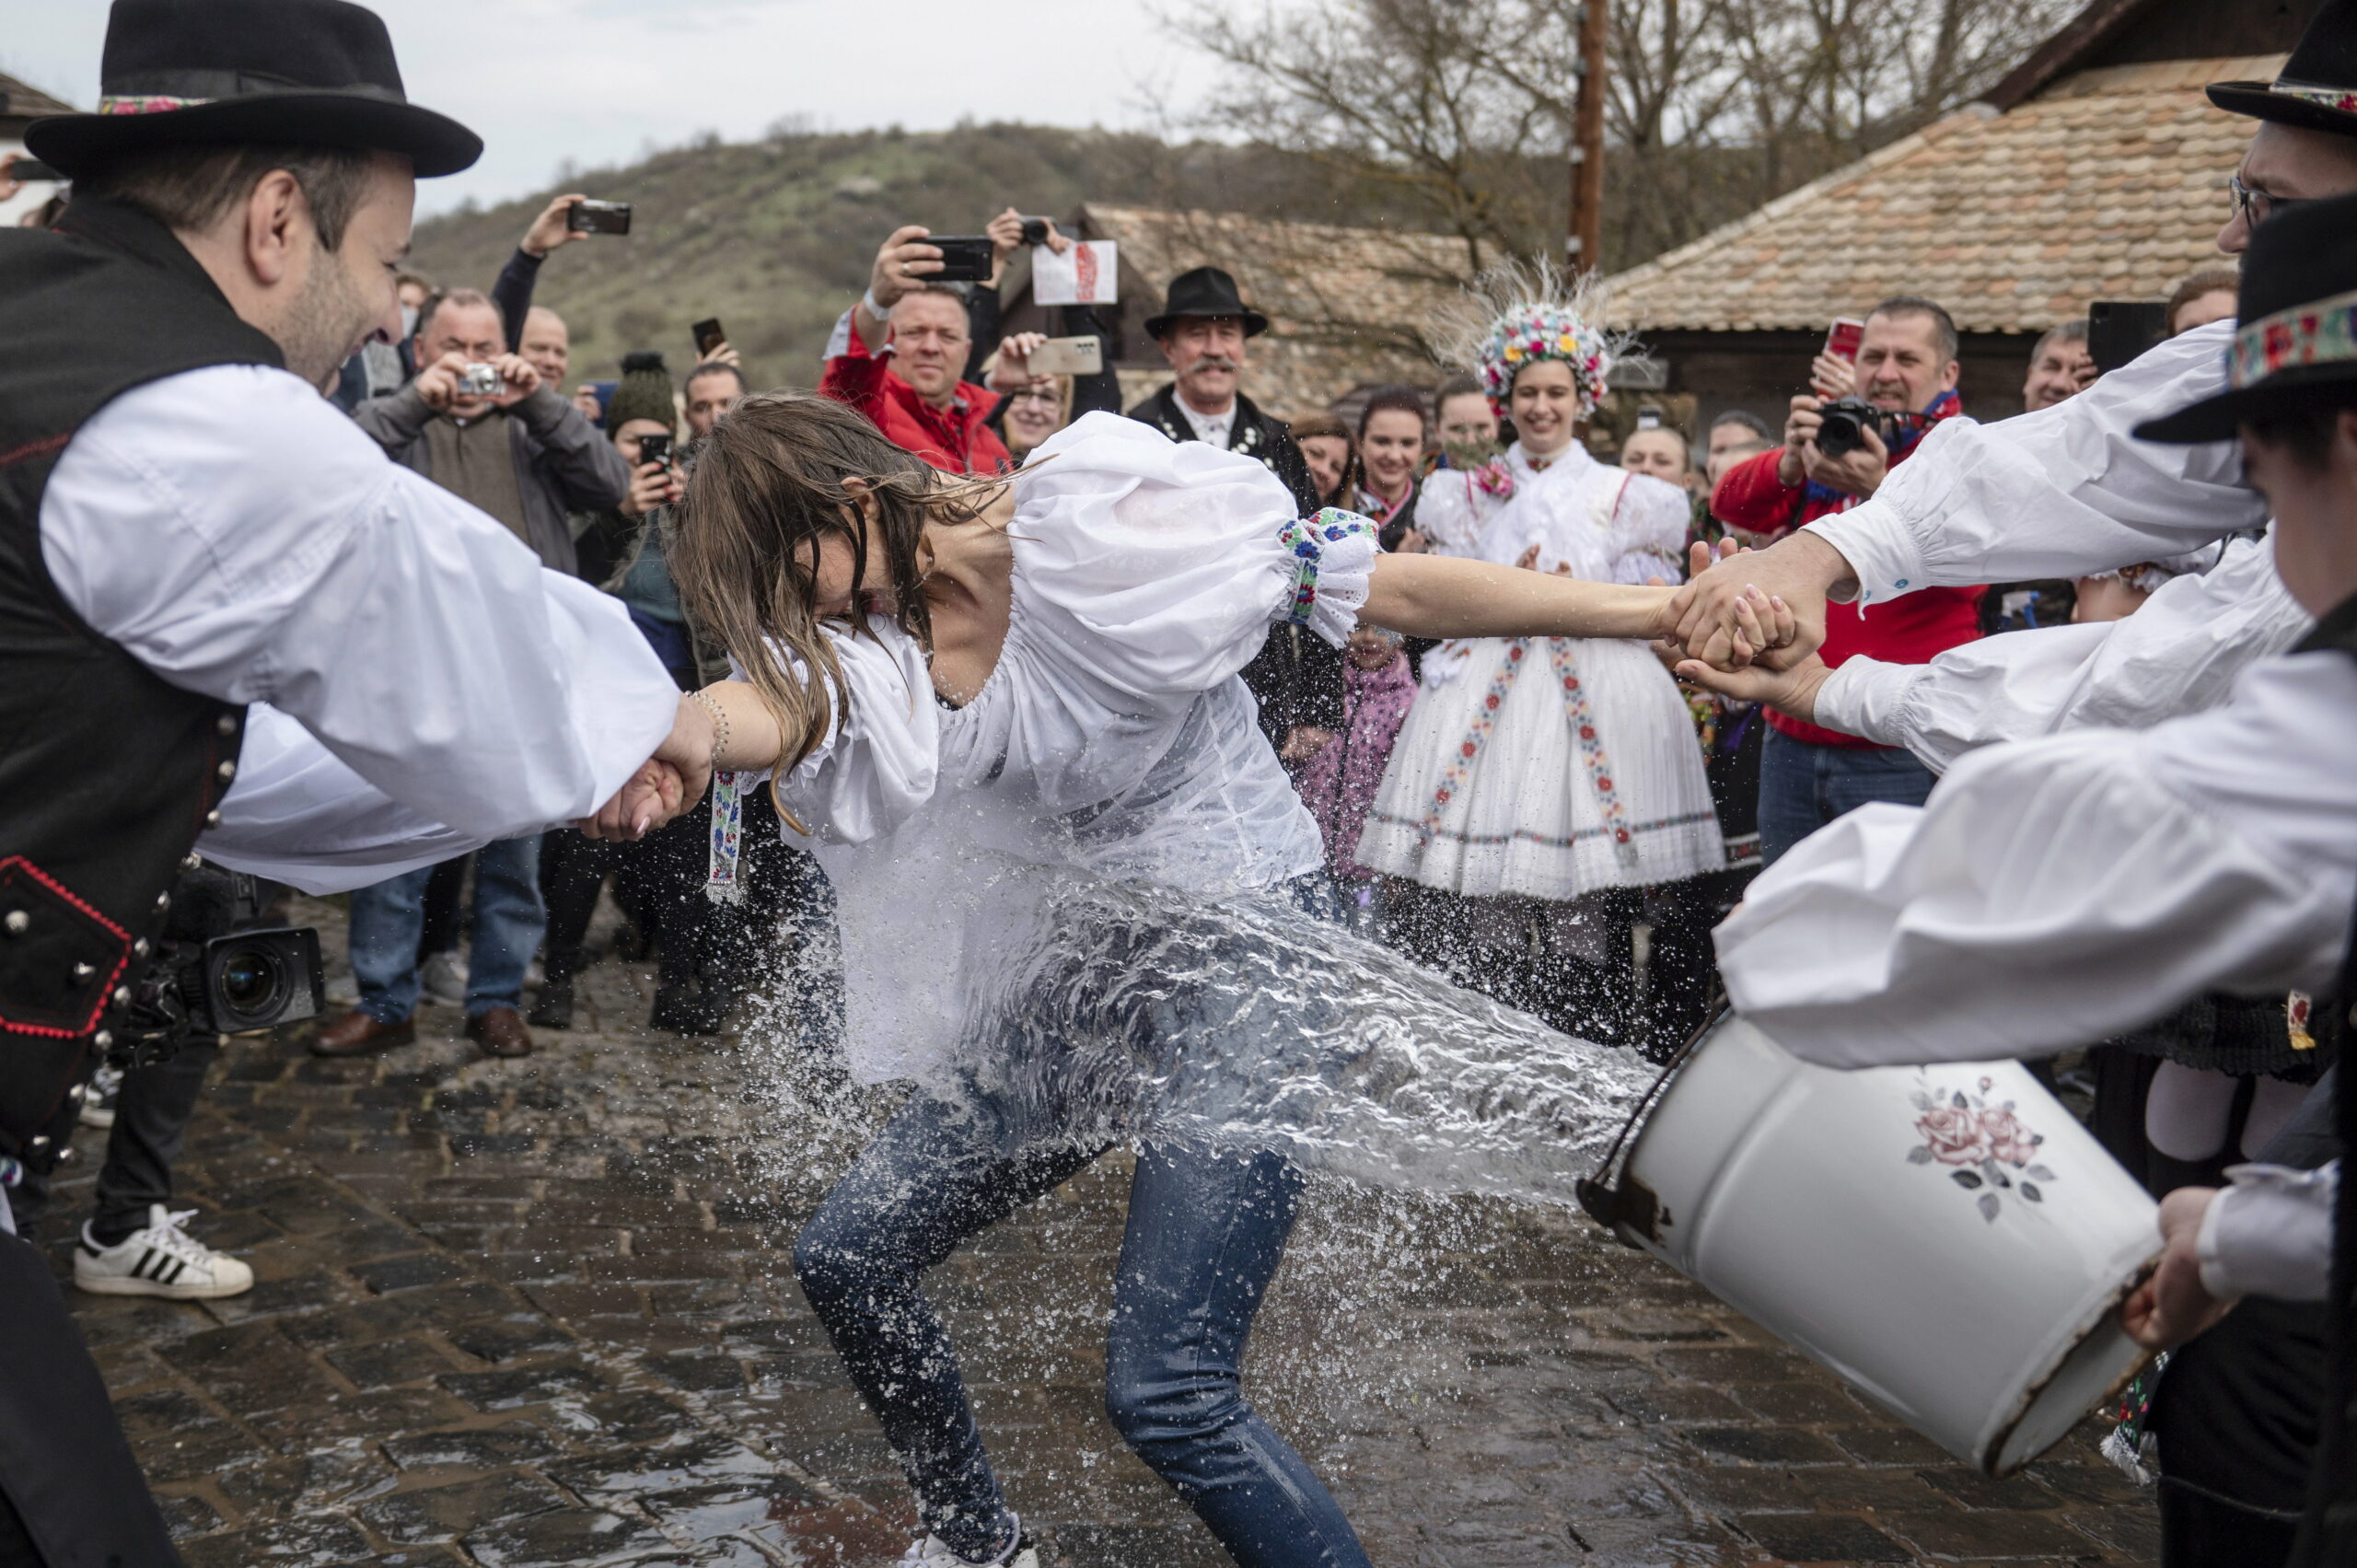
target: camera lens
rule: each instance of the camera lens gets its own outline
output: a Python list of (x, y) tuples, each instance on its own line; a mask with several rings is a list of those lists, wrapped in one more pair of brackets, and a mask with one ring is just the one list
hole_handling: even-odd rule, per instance
[(270, 1014), (287, 987), (287, 977), (281, 955), (264, 947), (242, 944), (228, 950), (218, 961), (217, 994), (226, 1006), (244, 1017), (258, 1017)]

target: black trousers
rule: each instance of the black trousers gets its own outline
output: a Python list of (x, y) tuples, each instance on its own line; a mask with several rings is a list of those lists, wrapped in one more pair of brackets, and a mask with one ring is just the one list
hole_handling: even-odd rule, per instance
[[(2317, 1447), (2326, 1366), (2326, 1307), (2254, 1297), (2242, 1300), (2216, 1327), (2180, 1348), (2160, 1378), (2150, 1420), (2160, 1455), (2164, 1568), (2280, 1568), (2289, 1556)], [(2339, 1145), (2330, 1126), (2333, 1092), (2329, 1074), (2260, 1156), (2269, 1162), (2312, 1169), (2334, 1156)]]
[[(169, 1203), (173, 1195), (172, 1168), (179, 1157), (206, 1075), (218, 1055), (218, 1042), (210, 1037), (184, 1045), (162, 1062), (134, 1066), (124, 1078), (98, 1182), (94, 1229), (103, 1233), (133, 1229), (145, 1223), (151, 1203)], [(45, 1167), (37, 1170), (29, 1163), (22, 1184), (7, 1195), (19, 1231), (29, 1235), (49, 1206), (52, 1176)]]
[(8, 1331), (0, 1334), (0, 1568), (183, 1568), (111, 1406), (104, 1384), (76, 1330), (46, 1262), (32, 1246), (14, 1237), (0, 1236), (0, 1307)]

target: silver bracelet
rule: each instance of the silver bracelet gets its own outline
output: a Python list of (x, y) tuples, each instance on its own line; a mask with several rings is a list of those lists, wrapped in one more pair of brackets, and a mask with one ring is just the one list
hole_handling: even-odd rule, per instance
[(715, 772), (719, 767), (719, 760), (726, 751), (730, 730), (728, 719), (721, 705), (702, 689), (690, 693), (691, 698), (702, 705), (713, 720), (716, 730), (710, 761)]

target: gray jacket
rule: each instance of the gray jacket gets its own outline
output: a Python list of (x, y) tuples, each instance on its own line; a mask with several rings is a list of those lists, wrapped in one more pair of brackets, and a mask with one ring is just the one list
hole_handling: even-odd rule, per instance
[[(627, 494), (632, 476), (628, 464), (608, 438), (554, 390), (544, 385), (511, 408), (509, 423), (529, 542), (548, 568), (576, 574), (576, 556), (567, 513), (616, 507)], [(354, 412), (353, 420), (397, 461), (430, 478), (426, 427), (438, 413), (424, 402), (412, 383), (396, 392), (362, 402)]]

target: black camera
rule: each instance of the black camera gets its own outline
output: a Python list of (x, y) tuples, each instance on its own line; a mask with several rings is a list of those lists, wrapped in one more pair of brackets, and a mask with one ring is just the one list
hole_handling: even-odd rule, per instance
[(259, 888), (252, 877), (198, 861), (177, 877), (167, 927), (136, 985), (126, 1025), (134, 1044), (152, 1057), (168, 1054), (182, 1040), (214, 1034), (244, 1032), (319, 1016), (326, 1009), (323, 968), (317, 932), (308, 927), (258, 927), (262, 912)]
[(1044, 217), (1023, 217), (1022, 221), (1021, 242), (1028, 247), (1047, 244), (1051, 221)]
[(1837, 458), (1865, 447), (1864, 431), (1871, 428), (1887, 447), (1886, 412), (1860, 399), (1849, 398), (1827, 403), (1819, 411), (1821, 422), (1815, 439), (1819, 451), (1829, 458)]
[(667, 432), (656, 432), (641, 436), (638, 439), (639, 464), (656, 463), (669, 463), (673, 455), (673, 436)]

